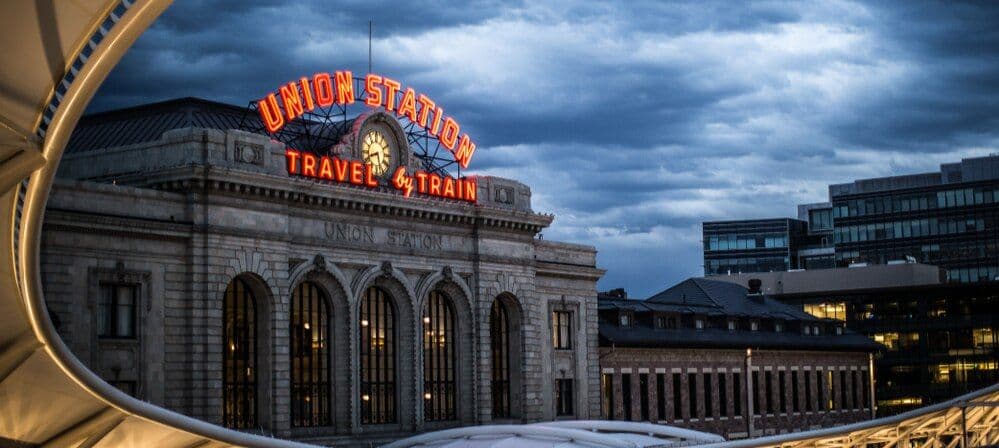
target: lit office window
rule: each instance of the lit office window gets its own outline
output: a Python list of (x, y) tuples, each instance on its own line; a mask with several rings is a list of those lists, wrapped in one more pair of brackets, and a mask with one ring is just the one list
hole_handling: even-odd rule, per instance
[(490, 315), (491, 372), (492, 418), (507, 418), (511, 417), (510, 404), (510, 360), (509, 337), (509, 324), (508, 315), (505, 305), (497, 298), (492, 305)]
[(821, 319), (833, 319), (842, 321), (846, 320), (846, 302), (830, 302), (828, 303), (804, 304), (804, 310), (805, 312)]
[(555, 399), (556, 405), (556, 416), (570, 416), (574, 415), (574, 404), (573, 379), (565, 378), (556, 379), (555, 389), (556, 395)]
[(313, 283), (303, 282), (294, 289), (291, 302), (290, 327), (291, 348), (290, 352), (291, 384), (291, 409), (292, 425), (298, 427), (328, 426), (332, 424), (330, 406), (331, 390), (329, 380), (330, 367), (328, 353), (329, 317), (328, 302), (324, 293)]
[(104, 338), (117, 338), (130, 339), (136, 337), (136, 314), (139, 286), (134, 284), (121, 284), (101, 283), (100, 288), (100, 294), (98, 310), (98, 336)]
[(256, 399), (256, 337), (257, 333), (255, 299), (247, 283), (242, 278), (234, 278), (225, 290), (223, 313), (223, 425), (230, 428), (244, 429), (256, 427), (257, 418)]
[(558, 310), (552, 312), (553, 347), (556, 349), (572, 349), (572, 311)]
[(376, 287), (371, 287), (366, 292), (361, 304), (359, 328), (360, 352), (360, 382), (361, 420), (362, 424), (374, 424), (393, 423), (397, 420), (396, 409), (395, 373), (395, 314), (391, 300), (385, 292)]
[(441, 292), (431, 292), (423, 312), (424, 350), (424, 415), (426, 421), (449, 420), (456, 420), (456, 381), (455, 362), (456, 356), (454, 343), (455, 333), (454, 314), (450, 299)]

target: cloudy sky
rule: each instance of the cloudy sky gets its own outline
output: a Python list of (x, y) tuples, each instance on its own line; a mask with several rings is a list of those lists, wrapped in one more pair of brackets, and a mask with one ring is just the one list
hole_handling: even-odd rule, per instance
[(827, 185), (859, 178), (935, 170), (940, 163), (999, 151), (999, 6), (986, 3), (857, 2), (764, 2), (744, 5), (731, 2), (489, 2), (444, 1), (383, 3), (369, 0), (340, 2), (213, 1), (177, 0), (115, 69), (90, 107), (94, 111), (183, 96), (195, 96), (242, 105), (290, 79), (324, 70), (350, 69), (360, 76), (367, 69), (368, 19), (374, 20), (374, 70), (429, 94), (455, 116), (479, 144), (472, 172), (516, 178), (532, 186), (534, 210), (558, 215), (544, 238), (593, 244), (599, 249), (598, 265), (608, 270), (600, 289), (625, 287), (633, 297), (645, 297), (686, 277), (702, 275), (701, 221), (794, 215), (796, 203), (825, 201)]

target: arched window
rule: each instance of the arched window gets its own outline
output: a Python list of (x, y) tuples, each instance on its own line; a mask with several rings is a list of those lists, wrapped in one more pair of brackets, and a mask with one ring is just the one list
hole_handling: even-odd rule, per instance
[(331, 394), (329, 376), (330, 370), (328, 352), (329, 340), (329, 317), (328, 302), (324, 293), (313, 283), (303, 282), (294, 289), (291, 302), (290, 329), (291, 346), (290, 355), (291, 381), (291, 411), (292, 425), (298, 427), (331, 426), (330, 398)]
[(225, 292), (223, 312), (224, 329), (223, 334), (223, 425), (232, 428), (252, 428), (257, 426), (256, 383), (256, 363), (257, 359), (256, 336), (256, 308), (255, 299), (246, 281), (237, 277), (231, 281)]
[(360, 319), (360, 366), (361, 420), (363, 424), (375, 424), (392, 423), (397, 422), (395, 380), (396, 376), (395, 341), (395, 313), (390, 299), (384, 291), (376, 287), (370, 287), (361, 302)]
[(448, 297), (440, 291), (432, 291), (429, 296), (423, 311), (424, 383), (424, 416), (426, 421), (456, 420), (456, 408), (455, 341), (455, 327), (453, 307)]
[(490, 317), (490, 333), (492, 370), (491, 381), (491, 393), (493, 410), (492, 414), (493, 418), (507, 418), (511, 417), (510, 394), (510, 372), (509, 323), (507, 310), (501, 300), (497, 299), (493, 301)]

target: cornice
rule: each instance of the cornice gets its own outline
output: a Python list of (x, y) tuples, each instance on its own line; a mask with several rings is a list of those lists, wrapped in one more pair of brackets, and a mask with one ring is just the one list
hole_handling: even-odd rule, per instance
[(329, 208), (378, 215), (417, 219), (455, 225), (464, 225), (536, 234), (552, 223), (554, 215), (504, 209), (482, 205), (475, 205), (430, 198), (405, 198), (398, 194), (385, 191), (373, 191), (357, 187), (323, 183), (302, 179), (282, 177), (269, 174), (216, 167), (186, 166), (159, 171), (150, 175), (139, 175), (117, 178), (117, 182), (141, 186), (158, 190), (182, 193), (198, 192), (207, 189), (212, 192), (309, 207)]

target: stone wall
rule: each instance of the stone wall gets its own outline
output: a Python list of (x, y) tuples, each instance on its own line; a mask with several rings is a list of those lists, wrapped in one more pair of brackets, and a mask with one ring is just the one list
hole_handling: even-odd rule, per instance
[[(222, 421), (223, 295), (235, 277), (246, 279), (255, 295), (258, 319), (258, 431), (294, 438), (364, 441), (442, 427), (491, 422), (489, 314), (494, 300), (504, 296), (516, 312), (517, 359), (514, 422), (554, 419), (553, 385), (556, 374), (572, 377), (576, 385), (576, 418), (592, 418), (599, 412), (596, 282), (604, 272), (595, 267), (595, 248), (534, 239), (553, 217), (530, 212), (530, 189), (510, 180), (483, 177), (480, 206), (426, 199), (291, 178), (274, 169), (279, 149), (255, 136), (236, 131), (182, 130), (168, 132), (161, 141), (110, 150), (107, 157), (85, 152), (66, 159), (63, 177), (96, 177), (100, 182), (60, 179), (53, 189), (43, 235), (43, 288), (62, 335), (77, 356), (106, 379), (137, 382), (137, 397), (216, 424)], [(302, 280), (316, 283), (330, 300), (333, 344), (329, 351), (335, 424), (322, 428), (292, 428), (290, 418), (289, 314), (291, 292)], [(357, 362), (359, 302), (370, 284), (388, 291), (398, 309), (398, 424), (373, 426), (360, 425)], [(428, 423), (423, 420), (421, 316), (424, 298), (434, 289), (445, 291), (457, 311), (458, 421)], [(122, 276), (141, 286), (138, 313), (139, 337), (133, 342), (105, 341), (95, 336), (96, 285)], [(551, 307), (564, 305), (575, 310), (574, 350), (552, 354)], [(238, 149), (247, 144), (265, 152), (249, 158)], [(494, 193), (491, 188), (509, 188), (507, 194)]]

